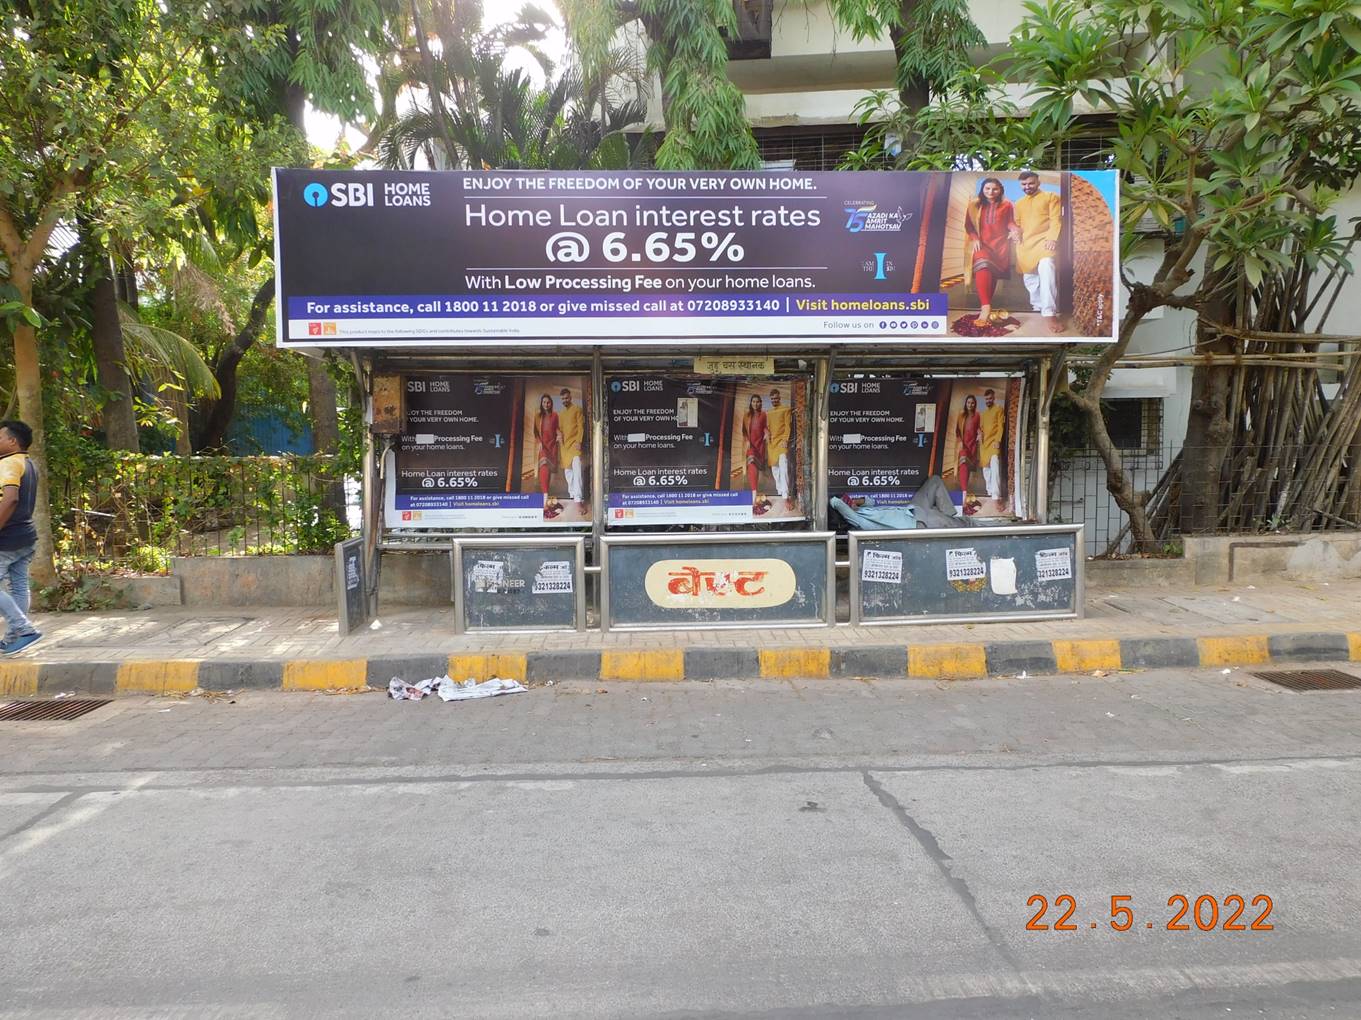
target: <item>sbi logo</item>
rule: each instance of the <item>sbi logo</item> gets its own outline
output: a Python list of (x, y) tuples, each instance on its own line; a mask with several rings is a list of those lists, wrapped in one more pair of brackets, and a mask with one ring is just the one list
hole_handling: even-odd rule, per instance
[(611, 383), (611, 391), (617, 393), (621, 391), (622, 387), (620, 381), (614, 379)]
[(329, 190), (322, 184), (314, 182), (305, 186), (303, 193), (304, 200), (310, 207), (319, 208), (329, 204), (336, 207), (358, 207), (375, 205), (373, 184), (354, 182), (349, 183), (339, 182), (330, 186)]

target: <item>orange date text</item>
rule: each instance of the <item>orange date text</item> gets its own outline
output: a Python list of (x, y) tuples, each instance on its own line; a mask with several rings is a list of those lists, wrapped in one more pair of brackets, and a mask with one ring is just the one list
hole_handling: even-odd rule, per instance
[(1080, 910), (1076, 898), (1067, 893), (1056, 895), (1051, 903), (1046, 896), (1036, 893), (1027, 900), (1027, 907), (1034, 911), (1025, 925), (1025, 930), (1035, 932), (1068, 932), (1105, 927), (1117, 932), (1126, 932), (1138, 928), (1182, 932), (1192, 931), (1265, 932), (1275, 930), (1269, 919), (1274, 906), (1272, 898), (1264, 893), (1255, 895), (1249, 900), (1235, 892), (1220, 898), (1207, 894), (1195, 896), (1177, 893), (1167, 898), (1166, 909), (1158, 908), (1153, 911), (1137, 908), (1131, 895), (1111, 895), (1108, 908), (1103, 902), (1099, 920), (1091, 918), (1089, 910)]

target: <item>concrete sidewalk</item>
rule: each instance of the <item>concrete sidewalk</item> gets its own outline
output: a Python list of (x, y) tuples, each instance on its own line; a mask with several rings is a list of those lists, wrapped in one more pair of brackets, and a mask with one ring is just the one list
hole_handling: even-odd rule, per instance
[(458, 678), (496, 675), (526, 680), (695, 680), (792, 677), (961, 678), (1161, 667), (1221, 667), (1275, 662), (1361, 660), (1361, 581), (1199, 587), (1176, 591), (1146, 587), (1089, 589), (1086, 618), (1078, 620), (914, 626), (692, 631), (661, 633), (454, 634), (452, 609), (400, 609), (384, 614), (376, 627), (341, 639), (334, 617), (322, 610), (293, 608), (207, 611), (183, 608), (39, 617), (47, 638), (30, 652), (0, 663), (0, 695), (253, 688), (324, 689), (386, 684), (393, 675), (410, 681), (447, 672)]

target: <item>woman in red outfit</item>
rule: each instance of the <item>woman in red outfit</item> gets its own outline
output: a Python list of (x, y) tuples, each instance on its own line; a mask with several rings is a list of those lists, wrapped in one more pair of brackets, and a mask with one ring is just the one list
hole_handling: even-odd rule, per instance
[(753, 394), (750, 399), (748, 409), (743, 415), (742, 429), (746, 444), (745, 451), (747, 479), (755, 503), (759, 480), (759, 472), (767, 464), (767, 441), (768, 437), (767, 416), (763, 409), (762, 397), (758, 394)]
[(552, 397), (546, 393), (541, 395), (539, 409), (536, 415), (534, 429), (537, 445), (537, 459), (539, 487), (545, 498), (546, 506), (551, 475), (558, 468), (559, 452), (559, 418), (554, 409)]
[(981, 430), (981, 418), (977, 409), (977, 398), (971, 394), (965, 397), (964, 407), (957, 420), (955, 432), (958, 445), (958, 458), (957, 473), (961, 494), (961, 504), (966, 514), (970, 513), (968, 489), (970, 470), (979, 466), (979, 450)]
[(989, 325), (993, 296), (997, 282), (1010, 276), (1012, 262), (1010, 244), (1016, 230), (1012, 203), (1005, 198), (1002, 184), (997, 178), (989, 177), (981, 182), (977, 197), (970, 201), (966, 214), (966, 264), (969, 268), (968, 275), (977, 291), (981, 306), (975, 326)]

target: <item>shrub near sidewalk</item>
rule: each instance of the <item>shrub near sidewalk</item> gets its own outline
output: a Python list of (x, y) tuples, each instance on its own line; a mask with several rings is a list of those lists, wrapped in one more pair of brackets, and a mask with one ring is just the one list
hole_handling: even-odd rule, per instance
[(327, 493), (344, 480), (335, 457), (192, 457), (107, 454), (82, 458), (52, 480), (53, 515), (59, 564), (62, 570), (85, 573), (167, 573), (171, 556), (323, 553), (352, 533), (342, 514), (328, 504)]

